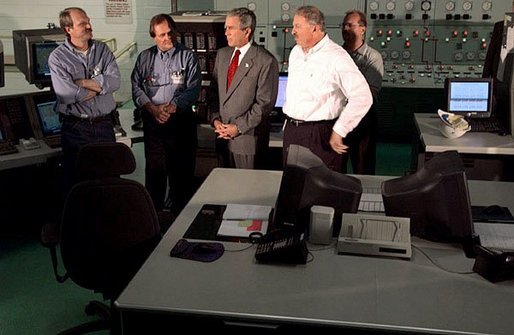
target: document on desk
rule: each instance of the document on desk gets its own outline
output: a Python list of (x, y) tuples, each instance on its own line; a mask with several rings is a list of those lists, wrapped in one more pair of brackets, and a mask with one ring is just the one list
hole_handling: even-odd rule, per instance
[(223, 214), (222, 221), (217, 234), (223, 236), (248, 237), (253, 232), (258, 232), (264, 234), (266, 234), (272, 207), (270, 206), (247, 205), (239, 204), (228, 204)]
[(480, 239), (480, 244), (484, 247), (498, 250), (503, 251), (514, 251), (514, 224), (496, 223), (491, 223), (475, 222), (474, 227), (475, 233), (479, 235)]

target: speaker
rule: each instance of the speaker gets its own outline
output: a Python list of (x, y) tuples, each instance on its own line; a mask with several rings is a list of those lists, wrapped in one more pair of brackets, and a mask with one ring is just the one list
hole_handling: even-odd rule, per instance
[(315, 244), (322, 244), (327, 245), (331, 243), (332, 233), (333, 230), (334, 208), (330, 207), (322, 206), (312, 206), (310, 214), (309, 237), (309, 242)]

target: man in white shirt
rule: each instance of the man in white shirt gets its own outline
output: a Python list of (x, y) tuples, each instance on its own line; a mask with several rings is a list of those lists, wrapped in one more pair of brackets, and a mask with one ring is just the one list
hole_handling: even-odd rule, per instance
[(292, 32), (297, 44), (291, 52), (289, 59), (289, 75), (286, 93), (286, 100), (283, 110), (286, 116), (283, 145), (283, 158), (287, 159), (287, 151), (290, 144), (298, 144), (308, 148), (323, 160), (328, 167), (336, 171), (342, 172), (342, 162), (341, 155), (346, 154), (348, 148), (344, 143), (344, 138), (353, 130), (368, 111), (372, 103), (372, 96), (366, 80), (347, 52), (329, 38), (325, 31), (325, 22), (323, 13), (317, 8), (313, 6), (303, 6), (296, 11), (293, 21), (293, 28)]

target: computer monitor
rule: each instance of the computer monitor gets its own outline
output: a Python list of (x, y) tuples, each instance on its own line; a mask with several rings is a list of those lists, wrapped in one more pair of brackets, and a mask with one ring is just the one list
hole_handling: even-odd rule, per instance
[(471, 118), (487, 118), (491, 116), (493, 108), (493, 78), (448, 78), (445, 83), (446, 87), (447, 106), (446, 110), (447, 112)]
[(38, 94), (33, 96), (34, 105), (40, 124), (43, 137), (51, 136), (53, 135), (60, 134), (61, 130), (61, 122), (59, 117), (59, 113), (55, 110), (56, 102), (56, 98), (53, 92), (42, 94)]
[(4, 87), (5, 85), (5, 72), (4, 53), (3, 44), (1, 40), (0, 42), (0, 87)]
[(457, 151), (446, 151), (435, 155), (413, 174), (389, 180), (382, 183), (382, 190), (385, 212), (386, 216), (406, 217), (410, 218), (410, 229), (412, 235), (439, 242), (458, 242), (463, 243), (466, 254), (471, 256), (474, 232), (472, 221), (471, 207), (466, 175), (463, 163)]
[(25, 77), (28, 82), (35, 85), (39, 88), (42, 88), (51, 86), (51, 78), (48, 63), (48, 56), (58, 45), (63, 43), (65, 38), (63, 31), (58, 28), (53, 29), (13, 30), (13, 39), (15, 63), (19, 70), (26, 75)]
[(288, 76), (287, 72), (281, 72), (279, 75), (278, 88), (278, 92), (276, 101), (275, 105), (275, 109), (280, 109), (281, 112), (283, 106), (285, 102), (286, 94), (286, 90), (288, 78)]
[(287, 159), (281, 182), (273, 219), (273, 227), (277, 229), (286, 229), (290, 228), (302, 232), (306, 231), (309, 224), (310, 210), (313, 205), (327, 206), (335, 209), (334, 220), (334, 237), (339, 234), (341, 223), (342, 213), (356, 213), (362, 192), (362, 186), (358, 179), (329, 169), (322, 160), (307, 148), (297, 145), (289, 145)]

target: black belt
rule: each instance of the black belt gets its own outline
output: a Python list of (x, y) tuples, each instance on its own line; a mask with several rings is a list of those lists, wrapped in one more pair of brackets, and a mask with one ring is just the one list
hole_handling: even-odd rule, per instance
[(300, 120), (289, 117), (287, 117), (287, 122), (297, 127), (303, 125), (321, 124), (324, 123), (332, 123), (335, 121), (334, 119), (330, 120), (324, 120), (312, 121), (308, 121)]
[(108, 113), (110, 114), (94, 117), (79, 117), (72, 115), (68, 114), (62, 115), (62, 121), (66, 120), (82, 122), (87, 122), (94, 123), (109, 120), (113, 121), (112, 120), (112, 113)]

